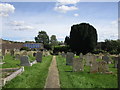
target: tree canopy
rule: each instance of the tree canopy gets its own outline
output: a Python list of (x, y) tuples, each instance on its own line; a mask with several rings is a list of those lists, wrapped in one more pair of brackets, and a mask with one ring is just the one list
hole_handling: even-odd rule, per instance
[(40, 31), (37, 36), (36, 38), (35, 36), (35, 39), (36, 43), (43, 43), (44, 45), (49, 44), (49, 37), (45, 31)]
[(70, 39), (69, 44), (72, 51), (77, 53), (78, 54), (82, 52), (84, 54), (85, 54), (92, 51), (93, 49), (94, 51), (94, 49), (97, 44), (97, 32), (95, 28), (91, 25), (87, 23), (80, 23), (82, 24), (77, 24), (72, 26), (71, 28), (70, 35)]
[(53, 47), (57, 45), (58, 45), (58, 41), (57, 40), (56, 35), (52, 35), (50, 38), (50, 43), (52, 47), (53, 45)]

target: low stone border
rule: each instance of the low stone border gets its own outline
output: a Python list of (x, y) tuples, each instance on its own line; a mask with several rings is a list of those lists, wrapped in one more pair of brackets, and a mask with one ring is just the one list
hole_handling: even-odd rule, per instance
[(7, 70), (4, 69), (2, 70), (3, 72), (8, 71), (16, 71), (14, 72), (10, 75), (5, 78), (2, 78), (0, 84), (1, 87), (5, 85), (7, 81), (9, 81), (16, 77), (18, 75), (22, 73), (23, 71), (24, 73), (24, 67), (20, 67), (22, 68), (17, 69), (19, 68), (14, 69), (16, 68), (5, 69)]
[(35, 60), (32, 62), (31, 63), (32, 65), (37, 63), (37, 61)]

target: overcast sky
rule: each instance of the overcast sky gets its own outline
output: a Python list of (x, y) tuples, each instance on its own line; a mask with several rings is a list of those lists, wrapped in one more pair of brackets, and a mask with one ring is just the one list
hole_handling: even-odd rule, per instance
[(81, 23), (83, 22), (88, 23), (95, 27), (97, 31), (98, 35), (98, 41), (103, 41), (106, 39), (110, 39), (114, 40), (118, 39), (118, 3), (116, 2), (79, 2), (79, 0), (72, 0), (74, 1), (69, 0), (66, 2), (61, 2), (64, 0), (59, 0), (59, 2), (14, 2), (0, 3), (0, 15), (2, 18), (2, 20), (0, 28), (2, 27), (2, 38), (5, 39), (16, 41), (26, 41), (31, 40), (33, 41), (35, 36), (37, 36), (38, 32), (39, 31), (43, 30), (46, 31), (49, 36), (54, 35), (56, 35), (58, 40), (60, 41), (64, 41), (65, 36), (69, 36), (71, 28), (72, 25)]

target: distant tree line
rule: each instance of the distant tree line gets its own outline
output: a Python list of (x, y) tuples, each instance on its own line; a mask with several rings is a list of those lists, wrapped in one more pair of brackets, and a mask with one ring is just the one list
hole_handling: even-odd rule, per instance
[(56, 35), (51, 35), (51, 37), (49, 37), (47, 33), (44, 31), (39, 31), (37, 36), (35, 38), (36, 43), (43, 43), (45, 49), (49, 50), (53, 50), (55, 46), (63, 44), (63, 42), (59, 42), (56, 37)]
[(98, 52), (109, 52), (111, 54), (119, 54), (120, 52), (120, 40), (110, 40), (106, 39), (105, 42), (98, 42), (96, 48), (95, 52), (97, 53)]

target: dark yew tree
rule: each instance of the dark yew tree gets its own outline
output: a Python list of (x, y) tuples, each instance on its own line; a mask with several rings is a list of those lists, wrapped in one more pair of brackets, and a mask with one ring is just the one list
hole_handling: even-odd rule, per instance
[(74, 25), (71, 27), (70, 38), (70, 43), (69, 44), (72, 51), (77, 53), (78, 54), (82, 52), (84, 54), (85, 54), (94, 50), (94, 49), (97, 44), (97, 32), (95, 28), (91, 25), (87, 23), (82, 23), (80, 24)]
[(70, 41), (70, 38), (67, 36), (66, 35), (64, 43), (67, 45), (69, 45)]

